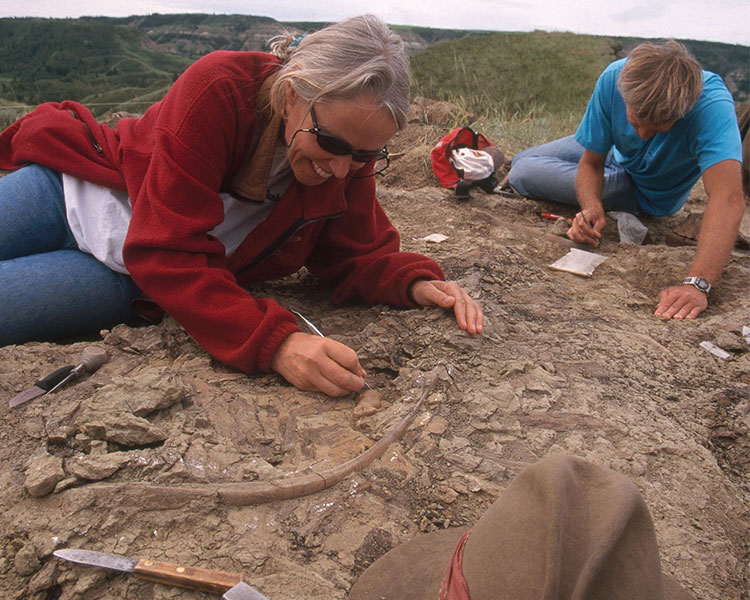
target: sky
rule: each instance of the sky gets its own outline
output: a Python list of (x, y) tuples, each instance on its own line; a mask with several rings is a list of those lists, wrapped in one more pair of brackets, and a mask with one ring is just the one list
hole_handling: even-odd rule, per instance
[(266, 16), (282, 21), (336, 21), (362, 13), (374, 13), (389, 24), (425, 26), (429, 27), (502, 31), (529, 31), (534, 29), (603, 35), (693, 39), (750, 45), (750, 0), (366, 0), (227, 0), (26, 0), (0, 0), (0, 17), (43, 17), (120, 16), (190, 12)]

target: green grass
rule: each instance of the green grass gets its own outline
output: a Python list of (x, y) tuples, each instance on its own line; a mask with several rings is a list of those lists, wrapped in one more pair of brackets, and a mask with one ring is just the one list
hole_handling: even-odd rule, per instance
[[(121, 18), (45, 19), (0, 19), (0, 128), (10, 123), (39, 102), (72, 99), (88, 104), (97, 116), (111, 110), (142, 112), (165, 94), (176, 77), (201, 54), (218, 47), (234, 49), (251, 39), (254, 26), (266, 28), (275, 23), (272, 19), (235, 15), (187, 15), (156, 15)], [(640, 40), (633, 38), (613, 38), (565, 33), (477, 32), (396, 26), (395, 31), (417, 35), (433, 45), (411, 57), (414, 79), (413, 95), (452, 102), (456, 107), (454, 125), (470, 125), (482, 131), (509, 153), (575, 132), (599, 73), (615, 58), (614, 50), (631, 47)], [(731, 71), (748, 71), (748, 47), (682, 40), (708, 68), (723, 75)], [(288, 23), (283, 24), (306, 30), (319, 28), (323, 23)], [(741, 86), (749, 86), (750, 76), (739, 79)]]
[(571, 114), (551, 114), (532, 111), (526, 114), (521, 113), (501, 114), (491, 119), (477, 122), (475, 128), (485, 133), (490, 140), (508, 154), (515, 154), (524, 149), (542, 144), (575, 133), (580, 120), (579, 116)]
[(24, 105), (20, 105), (16, 102), (0, 97), (0, 130), (1, 130), (9, 126), (19, 118), (31, 110), (31, 108)]
[[(644, 39), (595, 36), (534, 31), (530, 33), (507, 32), (460, 38), (436, 44), (411, 58), (414, 82), (413, 95), (448, 101), (456, 107), (453, 126), (468, 125), (484, 133), (504, 150), (512, 154), (526, 148), (574, 133), (583, 114), (599, 74), (613, 60), (618, 49), (628, 51)], [(681, 40), (706, 68), (722, 74), (735, 70), (748, 70), (750, 54), (745, 46)], [(750, 86), (749, 77), (739, 81), (740, 92)]]
[(489, 117), (500, 115), (541, 113), (556, 114), (582, 113), (598, 76), (614, 57), (607, 38), (560, 33), (533, 32), (529, 33), (506, 33), (466, 38), (432, 46), (412, 58), (414, 78), (414, 94), (430, 98), (451, 101), (461, 98), (468, 110)]
[(510, 153), (573, 133), (582, 115), (599, 74), (615, 58), (608, 38), (561, 33), (532, 32), (528, 33), (503, 33), (465, 38), (435, 45), (412, 57), (414, 84), (413, 94), (450, 102), (457, 107), (456, 114), (465, 119), (467, 115), (477, 115), (471, 122), (456, 122), (455, 125), (470, 125), (483, 132), (494, 142)]
[(165, 90), (192, 61), (188, 58), (149, 49), (147, 40), (142, 33), (131, 27), (89, 20), (0, 19), (0, 55), (4, 58), (0, 64), (0, 95), (11, 103), (32, 105), (47, 101), (76, 100), (89, 102), (95, 114), (101, 114), (115, 107), (104, 105), (105, 99), (114, 93), (122, 101), (149, 94), (155, 90)]

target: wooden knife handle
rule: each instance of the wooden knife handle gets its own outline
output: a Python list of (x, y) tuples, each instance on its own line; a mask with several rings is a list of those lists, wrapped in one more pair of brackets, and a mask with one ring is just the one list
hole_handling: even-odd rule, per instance
[(222, 593), (232, 588), (242, 580), (241, 574), (221, 571), (208, 570), (194, 567), (150, 560), (141, 560), (133, 567), (133, 573), (139, 578), (158, 583), (209, 592)]

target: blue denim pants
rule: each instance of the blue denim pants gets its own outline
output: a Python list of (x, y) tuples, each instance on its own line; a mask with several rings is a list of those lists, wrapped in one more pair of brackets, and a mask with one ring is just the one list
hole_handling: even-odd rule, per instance
[[(531, 198), (573, 205), (578, 205), (575, 184), (575, 180), (579, 161), (584, 151), (573, 135), (525, 150), (514, 157), (509, 175), (509, 184), (521, 194)], [(605, 163), (605, 180), (602, 197), (603, 206), (606, 211), (621, 211), (639, 214), (639, 209), (634, 185), (629, 175), (613, 158), (613, 150), (610, 150)]]
[(29, 165), (0, 178), (0, 345), (61, 339), (91, 333), (134, 319), (136, 315), (131, 302), (142, 293), (129, 276), (113, 271), (92, 256), (79, 250), (68, 225), (66, 216), (62, 180), (59, 173), (37, 165)]

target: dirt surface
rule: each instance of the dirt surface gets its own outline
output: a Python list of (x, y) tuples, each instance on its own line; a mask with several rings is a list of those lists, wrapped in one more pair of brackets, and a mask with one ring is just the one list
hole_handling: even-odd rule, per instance
[[(91, 339), (60, 344), (36, 343), (0, 348), (0, 395), (7, 400), (59, 366), (76, 362), (88, 344), (108, 349), (110, 360), (89, 378), (16, 408), (0, 406), (0, 597), (12, 599), (193, 599), (218, 597), (147, 582), (125, 575), (66, 563), (51, 555), (56, 548), (76, 547), (238, 572), (272, 600), (343, 599), (358, 574), (384, 551), (421, 533), (473, 522), (523, 468), (549, 453), (567, 452), (613, 468), (634, 480), (652, 510), (665, 572), (673, 574), (700, 599), (748, 599), (750, 347), (741, 330), (750, 326), (750, 253), (735, 251), (704, 315), (692, 322), (663, 321), (652, 316), (659, 290), (682, 278), (695, 248), (666, 245), (668, 235), (704, 211), (705, 197), (699, 185), (685, 209), (672, 218), (647, 221), (650, 243), (637, 247), (619, 243), (615, 224), (608, 225), (599, 253), (607, 257), (589, 279), (548, 268), (573, 245), (536, 214), (549, 209), (571, 216), (572, 210), (475, 191), (462, 203), (436, 185), (427, 157), (436, 132), (413, 124), (393, 145), (401, 155), (380, 185), (382, 205), (401, 232), (403, 248), (436, 257), (450, 278), (460, 281), (481, 304), (487, 318), (483, 337), (462, 334), (442, 310), (400, 310), (384, 306), (332, 305), (329, 292), (306, 272), (253, 289), (305, 314), (325, 333), (354, 346), (382, 399), (358, 408), (355, 396), (335, 400), (293, 389), (276, 375), (245, 376), (214, 361), (172, 320), (141, 329), (120, 326)], [(235, 507), (215, 490), (243, 482), (256, 485), (324, 472), (357, 457), (412, 411), (422, 399), (410, 428), (381, 457), (327, 489), (299, 498)], [(699, 345), (708, 340), (730, 353), (724, 361)], [(436, 232), (448, 238), (438, 243), (421, 239)], [(742, 232), (750, 236), (750, 215), (745, 216)]]

